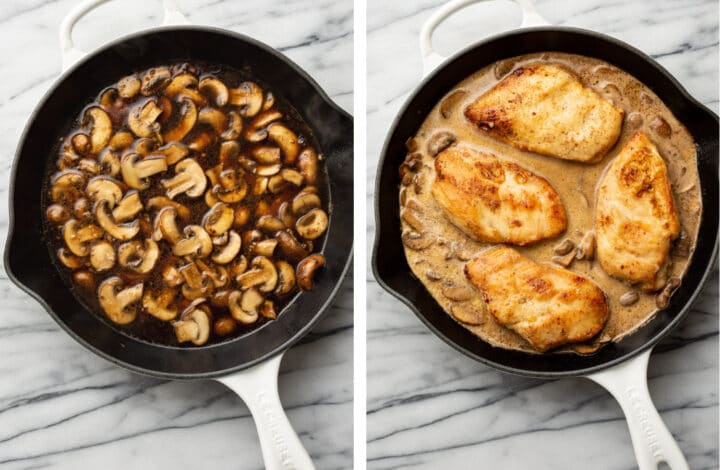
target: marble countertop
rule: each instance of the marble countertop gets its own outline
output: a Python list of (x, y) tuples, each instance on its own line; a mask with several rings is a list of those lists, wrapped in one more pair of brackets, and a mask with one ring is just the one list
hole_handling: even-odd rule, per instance
[[(541, 381), (505, 375), (464, 357), (436, 337), (403, 305), (380, 288), (372, 275), (368, 274), (367, 395), (368, 469), (407, 468), (435, 469), (439, 468), (572, 469), (623, 470), (637, 468), (624, 418), (615, 400), (600, 387), (584, 379)], [(718, 3), (713, 0), (613, 1), (536, 1), (537, 10), (553, 24), (578, 26), (609, 34), (633, 45), (655, 57), (698, 99), (718, 112)], [(653, 399), (693, 469), (718, 469), (718, 283), (717, 270), (685, 321), (658, 346), (650, 362), (649, 385)], [(367, 168), (368, 208), (372, 208), (375, 168), (387, 129), (408, 95), (419, 82), (422, 70), (417, 37), (422, 24), (443, 1), (391, 2), (368, 0), (368, 155)], [(472, 7), (437, 28), (434, 43), (441, 53), (449, 54), (485, 36), (518, 27), (521, 10), (512, 2), (494, 2)], [(370, 255), (374, 233), (373, 212), (369, 209), (367, 248)]]
[[(0, 320), (0, 467), (4, 469), (57, 468), (149, 469), (164, 468), (264, 469), (254, 425), (243, 402), (223, 386), (214, 382), (168, 382), (137, 376), (112, 365), (86, 351), (63, 332), (36, 302), (16, 288), (1, 271), (0, 294), (3, 305)], [(318, 326), (286, 356), (281, 369), (280, 394), (291, 421), (319, 469), (352, 468), (353, 407), (352, 344), (352, 280), (347, 278), (333, 306)], [(352, 113), (352, 22), (353, 4), (351, 0), (315, 2), (310, 0), (215, 1), (178, 0), (179, 7), (193, 23), (216, 26), (247, 34), (279, 49), (308, 71), (337, 103)], [(5, 244), (8, 217), (6, 200), (10, 167), (18, 138), (33, 108), (61, 71), (57, 32), (62, 17), (77, 1), (32, 0), (21, 2), (3, 2), (0, 6), (0, 72), (4, 78), (0, 96), (0, 239)], [(161, 1), (127, 0), (111, 2), (79, 22), (74, 37), (86, 51), (121, 35), (159, 24)]]

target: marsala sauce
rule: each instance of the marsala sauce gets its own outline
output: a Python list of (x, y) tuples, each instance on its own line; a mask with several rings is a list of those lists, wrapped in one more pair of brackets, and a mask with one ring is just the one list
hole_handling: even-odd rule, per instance
[[(402, 187), (401, 206), (415, 199), (422, 208), (422, 219), (428, 232), (438, 241), (425, 249), (417, 251), (405, 247), (405, 254), (413, 272), (448, 314), (453, 306), (473, 310), (482, 317), (482, 324), (474, 326), (460, 323), (480, 338), (497, 347), (535, 352), (520, 336), (497, 323), (487, 311), (478, 291), (466, 280), (463, 271), (466, 261), (451, 254), (459, 252), (472, 255), (492, 245), (472, 240), (448, 221), (442, 214), (430, 191), (434, 178), (434, 159), (427, 153), (426, 142), (437, 132), (448, 131), (454, 134), (459, 142), (487, 151), (501, 158), (515, 161), (548, 180), (560, 195), (568, 215), (568, 227), (564, 234), (554, 239), (544, 240), (526, 247), (514, 247), (537, 262), (549, 263), (554, 254), (552, 249), (567, 237), (578, 244), (586, 232), (593, 230), (595, 191), (603, 173), (629, 138), (638, 130), (643, 130), (657, 147), (667, 166), (672, 184), (673, 194), (683, 233), (671, 250), (671, 276), (682, 277), (694, 249), (702, 207), (696, 159), (696, 147), (691, 135), (664, 104), (651, 90), (629, 74), (601, 60), (565, 53), (549, 52), (521, 56), (504, 60), (481, 69), (450, 90), (428, 115), (415, 137), (418, 151), (422, 153), (422, 165), (417, 182)], [(492, 138), (468, 121), (463, 114), (464, 108), (517, 67), (537, 62), (552, 63), (565, 67), (578, 75), (583, 83), (625, 111), (622, 133), (617, 143), (600, 162), (593, 164), (577, 163), (521, 151)], [(655, 296), (605, 274), (597, 261), (576, 260), (567, 268), (593, 280), (605, 292), (611, 313), (604, 329), (591, 343), (566, 346), (555, 351), (592, 352), (607, 342), (621, 339), (652, 319), (657, 310)], [(467, 287), (478, 293), (471, 300), (459, 302), (448, 299), (441, 291), (444, 282)], [(639, 301), (628, 307), (621, 306), (618, 299), (632, 289), (639, 294)], [(459, 90), (466, 92), (445, 111), (446, 118), (439, 110), (445, 98)], [(670, 126), (671, 134), (658, 129), (657, 118), (662, 118)], [(403, 230), (411, 229), (407, 222), (401, 221)], [(428, 269), (437, 280), (428, 277)]]

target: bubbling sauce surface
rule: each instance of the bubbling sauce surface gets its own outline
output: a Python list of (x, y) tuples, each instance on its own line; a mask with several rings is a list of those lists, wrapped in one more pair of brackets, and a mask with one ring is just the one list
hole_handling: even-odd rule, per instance
[[(548, 180), (561, 197), (568, 216), (567, 230), (562, 236), (522, 247), (513, 247), (537, 262), (550, 264), (556, 246), (567, 238), (578, 244), (588, 232), (593, 230), (595, 209), (594, 205), (596, 188), (604, 172), (630, 137), (637, 131), (644, 131), (657, 147), (667, 166), (682, 231), (670, 252), (671, 262), (670, 277), (682, 277), (692, 256), (702, 211), (702, 203), (695, 142), (684, 126), (649, 88), (624, 71), (603, 61), (588, 57), (556, 52), (545, 52), (513, 57), (485, 67), (453, 87), (431, 111), (410, 143), (410, 153), (420, 152), (422, 165), (411, 183), (407, 178), (400, 190), (401, 210), (409, 204), (419, 210), (420, 220), (435, 243), (417, 251), (404, 246), (406, 256), (411, 269), (448, 315), (454, 309), (464, 309), (480, 320), (478, 325), (459, 323), (485, 341), (497, 347), (532, 352), (537, 352), (517, 334), (497, 323), (487, 310), (478, 291), (466, 280), (463, 270), (465, 263), (476, 253), (494, 244), (474, 241), (448, 221), (435, 201), (430, 191), (434, 178), (434, 159), (426, 149), (431, 138), (441, 132), (453, 133), (457, 142), (489, 152), (503, 159), (514, 161)], [(463, 113), (465, 107), (490, 89), (515, 68), (536, 63), (547, 63), (559, 65), (575, 73), (585, 85), (624, 110), (625, 114), (621, 135), (616, 144), (599, 163), (592, 164), (578, 163), (521, 151), (490, 137), (466, 119)], [(644, 293), (640, 289), (605, 274), (595, 258), (588, 260), (574, 260), (567, 269), (590, 278), (606, 293), (611, 314), (604, 328), (591, 342), (560, 347), (556, 352), (592, 353), (607, 342), (620, 340), (651, 320), (657, 311), (656, 293)], [(475, 293), (469, 300), (453, 300), (443, 294), (443, 288), (465, 286)], [(637, 292), (638, 301), (629, 306), (620, 305), (620, 297), (631, 291)], [(409, 224), (402, 220), (402, 230), (412, 230)]]

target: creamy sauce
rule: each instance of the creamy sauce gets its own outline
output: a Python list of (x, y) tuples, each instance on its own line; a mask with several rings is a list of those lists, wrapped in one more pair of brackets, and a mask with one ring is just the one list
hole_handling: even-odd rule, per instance
[[(702, 206), (697, 168), (695, 143), (687, 130), (651, 90), (629, 74), (603, 61), (578, 55), (552, 52), (527, 55), (501, 61), (480, 70), (455, 86), (432, 110), (409, 145), (410, 152), (421, 152), (422, 164), (411, 184), (407, 178), (400, 191), (401, 207), (412, 204), (424, 228), (436, 242), (420, 251), (405, 247), (406, 257), (413, 272), (448, 314), (454, 307), (469, 310), (480, 319), (478, 325), (460, 324), (488, 343), (504, 348), (535, 352), (520, 336), (497, 323), (487, 311), (478, 291), (466, 280), (463, 271), (466, 260), (492, 244), (474, 241), (445, 219), (430, 190), (434, 177), (433, 157), (428, 154), (427, 143), (434, 134), (445, 131), (454, 134), (459, 142), (516, 162), (548, 180), (561, 197), (568, 216), (567, 231), (560, 237), (539, 242), (526, 247), (513, 247), (538, 262), (550, 264), (554, 248), (567, 237), (577, 245), (593, 227), (596, 187), (604, 172), (628, 139), (639, 130), (644, 131), (657, 147), (667, 166), (683, 233), (671, 250), (671, 276), (682, 277), (691, 257), (697, 235)], [(625, 111), (622, 133), (617, 143), (600, 162), (593, 164), (577, 163), (518, 150), (489, 136), (467, 120), (463, 114), (463, 109), (517, 67), (539, 62), (552, 63), (562, 66), (578, 75), (583, 83)], [(610, 310), (609, 321), (591, 343), (566, 346), (555, 351), (591, 353), (607, 342), (619, 340), (652, 319), (657, 311), (655, 293), (645, 294), (637, 287), (607, 276), (595, 259), (589, 261), (576, 259), (566, 268), (591, 279), (605, 292)], [(468, 301), (451, 300), (442, 293), (443, 286), (466, 286), (476, 294)], [(621, 306), (618, 298), (630, 291), (636, 291), (640, 299), (631, 306)], [(403, 230), (412, 230), (409, 224), (402, 220)]]

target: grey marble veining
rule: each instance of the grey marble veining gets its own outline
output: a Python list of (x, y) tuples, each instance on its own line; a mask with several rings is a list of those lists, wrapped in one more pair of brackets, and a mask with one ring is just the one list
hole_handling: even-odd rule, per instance
[[(381, 289), (368, 273), (368, 423), (368, 469), (407, 468), (579, 469), (618, 470), (637, 468), (624, 418), (615, 400), (599, 386), (582, 379), (547, 382), (505, 375), (465, 358), (432, 334), (405, 306)], [(668, 0), (653, 2), (619, 0), (611, 2), (566, 0), (536, 2), (538, 11), (554, 24), (577, 26), (609, 34), (629, 43), (658, 59), (693, 95), (716, 112), (718, 108), (718, 3), (712, 0), (694, 1)], [(675, 435), (692, 469), (718, 469), (718, 278), (716, 272), (685, 322), (657, 347), (649, 368), (651, 394), (671, 432)], [(419, 82), (422, 69), (417, 37), (422, 24), (443, 1), (389, 2), (368, 0), (368, 122), (367, 201), (371, 209), (377, 159), (388, 128), (409, 93)], [(520, 7), (505, 1), (474, 5), (437, 29), (433, 43), (441, 54), (449, 54), (487, 36), (518, 26)], [(374, 232), (373, 212), (369, 209), (367, 247), (370, 254)]]
[[(9, 282), (4, 272), (0, 270), (0, 296), (3, 306), (0, 316), (0, 469), (58, 468), (149, 469), (164, 468), (262, 469), (263, 465), (254, 425), (243, 402), (220, 384), (212, 382), (165, 382), (131, 374), (92, 355), (61, 331), (41, 307)], [(352, 468), (352, 280), (347, 278), (331, 310), (313, 332), (287, 354), (281, 368), (280, 395), (295, 428), (319, 469)], [(230, 29), (256, 38), (279, 49), (309, 72), (338, 104), (352, 113), (352, 1), (208, 1), (182, 0), (177, 3), (192, 22)], [(57, 32), (62, 16), (75, 4), (75, 0), (57, 1), (35, 0), (0, 2), (0, 72), (4, 78), (0, 87), (0, 236), (4, 246), (7, 227), (7, 192), (10, 166), (18, 138), (32, 109), (61, 71)], [(158, 24), (161, 11), (159, 0), (115, 0), (79, 22), (73, 38), (87, 51), (116, 37)]]

